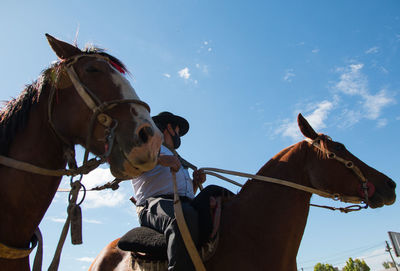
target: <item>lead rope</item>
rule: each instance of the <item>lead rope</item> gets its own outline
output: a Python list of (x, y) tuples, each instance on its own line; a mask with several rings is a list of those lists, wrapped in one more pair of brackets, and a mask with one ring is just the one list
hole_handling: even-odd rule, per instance
[(33, 264), (33, 268), (32, 271), (42, 271), (43, 250), (43, 240), (41, 232), (39, 228), (38, 227), (34, 234), (36, 237), (38, 241), (38, 246), (34, 260)]
[[(57, 271), (59, 265), (62, 249), (65, 242), (66, 237), (68, 233), (69, 227), (71, 227), (71, 240), (72, 244), (82, 244), (82, 215), (80, 205), (83, 201), (85, 197), (86, 193), (86, 189), (81, 182), (83, 175), (81, 175), (79, 180), (73, 182), (73, 177), (71, 177), (71, 190), (69, 196), (69, 204), (67, 210), (67, 218), (63, 227), (57, 247), (52, 261), (47, 271)], [(84, 192), (83, 197), (79, 203), (77, 203), (78, 195), (82, 186)]]
[(171, 172), (173, 178), (174, 192), (174, 212), (178, 227), (187, 250), (189, 254), (196, 271), (206, 271), (205, 267), (195, 245), (192, 238), (184, 217), (182, 207), (178, 193), (176, 179), (176, 172)]

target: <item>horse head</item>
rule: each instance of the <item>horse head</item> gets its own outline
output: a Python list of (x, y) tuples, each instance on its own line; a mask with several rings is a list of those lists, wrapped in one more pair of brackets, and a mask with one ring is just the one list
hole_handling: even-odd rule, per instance
[(338, 199), (350, 202), (364, 202), (372, 208), (376, 208), (393, 204), (396, 198), (395, 191), (396, 183), (385, 175), (365, 163), (348, 151), (342, 143), (336, 142), (326, 135), (316, 133), (311, 126), (303, 116), (299, 113), (298, 118), (298, 124), (302, 133), (307, 139), (302, 144), (307, 145), (310, 149), (314, 158), (309, 160), (313, 162), (307, 163), (305, 170), (307, 171), (312, 186), (320, 190), (336, 195)]
[(60, 60), (49, 70), (52, 89), (50, 94), (48, 116), (53, 129), (60, 139), (67, 145), (80, 144), (96, 155), (100, 156), (109, 162), (111, 171), (115, 177), (124, 179), (136, 176), (151, 169), (156, 165), (159, 149), (162, 142), (162, 135), (150, 116), (150, 109), (148, 105), (139, 99), (133, 88), (124, 75), (126, 68), (118, 59), (98, 49), (83, 51), (76, 47), (46, 34), (49, 44)]

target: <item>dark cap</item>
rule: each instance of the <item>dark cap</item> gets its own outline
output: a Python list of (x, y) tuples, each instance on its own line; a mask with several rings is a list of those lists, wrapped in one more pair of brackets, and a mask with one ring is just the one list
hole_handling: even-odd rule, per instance
[(165, 126), (169, 123), (174, 126), (178, 126), (179, 128), (179, 136), (183, 136), (188, 132), (189, 128), (189, 124), (187, 120), (182, 117), (173, 114), (169, 112), (162, 112), (157, 115), (152, 117), (153, 120), (158, 127), (161, 128)]

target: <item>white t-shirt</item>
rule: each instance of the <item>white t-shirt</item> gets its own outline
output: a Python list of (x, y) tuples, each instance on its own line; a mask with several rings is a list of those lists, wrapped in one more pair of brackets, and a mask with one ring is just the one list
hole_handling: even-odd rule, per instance
[[(132, 179), (132, 184), (134, 189), (137, 205), (142, 205), (147, 198), (162, 195), (173, 195), (174, 193), (172, 175), (169, 167), (165, 167), (158, 164), (154, 169), (144, 173), (136, 178)], [(189, 198), (194, 198), (193, 186), (192, 179), (190, 178), (188, 170), (182, 167), (176, 173), (176, 179), (179, 196), (185, 196)], [(162, 145), (160, 150), (160, 154), (165, 155), (174, 155), (169, 149)]]

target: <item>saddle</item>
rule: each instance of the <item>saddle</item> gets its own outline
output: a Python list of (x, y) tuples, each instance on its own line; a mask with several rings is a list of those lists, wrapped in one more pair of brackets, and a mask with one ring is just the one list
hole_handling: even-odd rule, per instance
[[(121, 237), (118, 243), (118, 247), (122, 250), (131, 252), (136, 265), (138, 262), (147, 263), (151, 262), (156, 263), (168, 261), (167, 256), (167, 244), (164, 235), (153, 229), (146, 227), (138, 227), (131, 230)], [(220, 197), (215, 198), (211, 196), (207, 198), (211, 201), (206, 205), (211, 207), (207, 208), (207, 212), (211, 212), (212, 216), (211, 217), (212, 221), (202, 221), (203, 224), (213, 225), (206, 230), (206, 233), (200, 234), (201, 235), (207, 234), (206, 238), (200, 238), (201, 240), (200, 248), (199, 252), (204, 262), (207, 260), (213, 255), (218, 243), (218, 232), (220, 221), (222, 201)], [(200, 212), (199, 216), (204, 218), (208, 216), (203, 216), (200, 214), (206, 210), (200, 207), (198, 209)], [(200, 224), (200, 232), (202, 232), (202, 227)]]
[(146, 227), (138, 227), (131, 230), (121, 237), (118, 243), (118, 247), (122, 250), (131, 252), (137, 258), (150, 261), (167, 261), (167, 244), (164, 235), (150, 228)]

